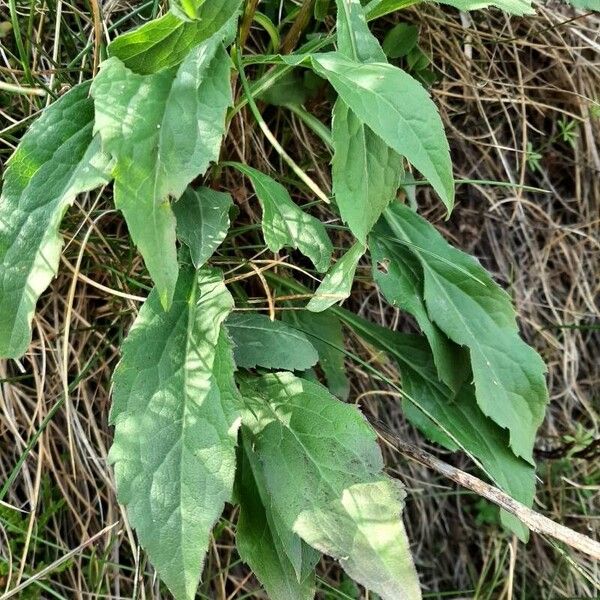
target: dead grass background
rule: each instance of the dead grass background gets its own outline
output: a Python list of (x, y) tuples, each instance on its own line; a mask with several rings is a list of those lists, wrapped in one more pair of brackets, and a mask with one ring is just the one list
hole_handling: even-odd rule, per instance
[[(537, 445), (540, 478), (535, 509), (598, 540), (600, 511), (600, 326), (599, 316), (600, 247), (600, 18), (553, 2), (539, 6), (535, 18), (509, 18), (496, 10), (466, 14), (432, 5), (416, 7), (374, 23), (380, 33), (400, 18), (420, 25), (421, 44), (432, 56), (441, 80), (432, 89), (448, 129), (457, 179), (514, 183), (517, 187), (472, 183), (458, 185), (458, 204), (451, 220), (445, 222), (437, 200), (419, 187), (418, 204), (456, 245), (477, 256), (514, 297), (525, 338), (540, 351), (548, 364), (551, 402)], [(111, 210), (110, 195), (103, 191), (80, 199), (63, 223), (66, 245), (60, 273), (37, 307), (32, 348), (22, 360), (0, 363), (0, 598), (167, 598), (140, 550), (114, 495), (113, 476), (105, 461), (112, 434), (107, 422), (111, 373), (118, 359), (118, 348), (150, 284), (119, 216)], [(405, 482), (409, 493), (405, 518), (426, 598), (530, 599), (591, 598), (599, 596), (600, 565), (536, 536), (524, 547), (498, 528), (495, 512), (471, 494), (458, 489), (421, 467), (385, 450), (389, 470)], [(10, 21), (8, 4), (0, 0), (0, 80), (12, 85), (57, 88), (90, 76), (97, 62), (92, 31), (101, 28), (103, 39), (140, 21), (153, 5), (107, 0), (95, 21), (97, 2), (17, 2), (21, 33), (28, 42), (30, 76), (11, 55), (16, 51), (12, 34), (3, 23)], [(232, 530), (233, 510), (216, 526), (199, 598), (264, 598), (260, 588), (236, 555)], [(316, 181), (329, 190), (328, 155), (321, 143), (291, 112), (267, 111), (270, 125)], [(352, 365), (352, 398), (402, 436), (426, 446), (426, 442), (405, 422), (395, 399), (361, 369)], [(7, 160), (32, 116), (45, 104), (46, 98), (0, 90), (0, 161)], [(223, 154), (264, 169), (278, 161), (245, 113), (235, 119)], [(368, 281), (367, 264), (364, 284), (356, 286), (349, 305), (372, 320), (394, 327), (411, 329), (410, 321), (385, 304)], [(368, 598), (364, 592), (354, 589), (335, 565), (325, 559), (319, 566), (319, 598)], [(228, 176), (221, 183), (233, 192), (247, 220), (253, 215), (244, 181)], [(347, 346), (395, 378), (398, 374), (376, 354), (349, 337)], [(319, 97), (307, 108), (326, 120), (327, 100)], [(466, 470), (472, 469), (466, 457), (442, 454), (446, 460)], [(262, 47), (261, 30), (252, 31), (248, 46)], [(335, 245), (348, 245), (339, 231)]]

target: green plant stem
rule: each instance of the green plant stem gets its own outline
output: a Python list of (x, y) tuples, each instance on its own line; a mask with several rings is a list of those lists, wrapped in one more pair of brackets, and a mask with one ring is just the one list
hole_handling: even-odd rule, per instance
[(244, 71), (241, 58), (241, 50), (239, 46), (235, 55), (236, 64), (242, 86), (250, 108), (261, 130), (276, 151), (303, 183), (325, 203), (330, 204), (330, 199), (320, 188), (296, 163), (279, 143), (268, 127), (261, 114), (254, 100), (246, 77)]
[(16, 0), (9, 0), (9, 9), (14, 38), (21, 64), (23, 68), (25, 78), (28, 83), (33, 86), (34, 82), (30, 67), (28, 63), (27, 54), (22, 40), (16, 5)]

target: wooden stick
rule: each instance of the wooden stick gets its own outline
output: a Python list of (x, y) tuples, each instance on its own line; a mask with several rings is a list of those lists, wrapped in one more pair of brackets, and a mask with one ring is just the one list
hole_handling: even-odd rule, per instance
[(600, 543), (587, 536), (583, 535), (540, 514), (512, 498), (504, 492), (474, 476), (469, 474), (446, 463), (426, 451), (403, 440), (389, 431), (383, 423), (376, 421), (374, 425), (383, 441), (398, 451), (460, 485), (495, 504), (509, 513), (515, 516), (532, 531), (552, 537), (600, 561)]

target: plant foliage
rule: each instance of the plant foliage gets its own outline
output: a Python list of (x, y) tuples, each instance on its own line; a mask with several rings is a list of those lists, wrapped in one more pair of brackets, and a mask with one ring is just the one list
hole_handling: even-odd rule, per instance
[[(226, 503), (238, 504), (237, 551), (275, 600), (309, 599), (315, 594), (315, 565), (323, 553), (337, 560), (348, 575), (386, 600), (417, 600), (421, 595), (401, 515), (405, 494), (398, 482), (386, 474), (375, 431), (356, 407), (345, 402), (351, 391), (344, 364), (356, 358), (344, 348), (345, 333), (355, 335), (397, 363), (401, 381), (387, 382), (401, 391), (403, 414), (433, 443), (468, 454), (483, 473), (499, 487), (528, 506), (534, 501), (533, 443), (548, 400), (541, 357), (520, 338), (511, 299), (476, 260), (450, 245), (431, 224), (398, 198), (401, 187), (416, 180), (405, 172), (412, 166), (435, 191), (450, 216), (455, 198), (450, 150), (436, 106), (423, 83), (392, 62), (416, 52), (419, 30), (404, 23), (391, 30), (382, 47), (367, 22), (415, 2), (404, 0), (373, 0), (364, 9), (359, 0), (336, 0), (336, 31), (326, 31), (328, 4), (319, 2), (315, 24), (318, 33), (295, 53), (279, 53), (280, 33), (266, 14), (254, 13), (255, 3), (238, 0), (173, 0), (170, 12), (112, 40), (96, 79), (76, 86), (47, 108), (24, 136), (6, 168), (0, 204), (0, 356), (16, 359), (28, 350), (35, 304), (56, 273), (61, 251), (60, 221), (78, 194), (112, 183), (113, 197), (154, 284), (123, 344), (115, 373), (111, 417), (115, 436), (110, 454), (120, 499), (154, 568), (177, 600), (195, 597), (211, 532)], [(331, 151), (332, 194), (329, 198), (287, 154), (260, 115), (259, 100), (298, 111)], [(349, 297), (361, 262), (372, 267), (372, 278), (389, 304), (413, 316), (422, 333), (408, 335), (378, 326), (337, 305)], [(235, 114), (247, 105), (284, 165), (269, 174), (245, 163), (222, 160), (222, 144)], [(331, 129), (298, 104), (324, 85), (334, 95)], [(515, 14), (532, 12), (527, 0), (442, 0), (464, 11), (493, 5)], [(249, 54), (243, 45), (253, 16), (269, 33), (272, 53)], [(240, 190), (223, 190), (224, 170), (251, 184), (249, 221), (239, 221)], [(258, 278), (270, 308), (270, 317), (255, 312), (244, 285), (250, 276)], [(295, 265), (276, 259), (277, 274), (264, 274), (259, 255), (292, 251)], [(320, 212), (298, 204), (291, 185), (329, 202)], [(258, 254), (240, 256), (238, 235), (262, 233)], [(335, 253), (329, 232), (334, 220), (355, 240)], [(529, 532), (514, 516), (502, 514), (503, 524), (525, 541)], [(280, 296), (283, 318), (276, 318), (273, 290)], [(256, 80), (248, 82), (244, 69), (255, 68)], [(575, 3), (593, 9), (595, 0)]]

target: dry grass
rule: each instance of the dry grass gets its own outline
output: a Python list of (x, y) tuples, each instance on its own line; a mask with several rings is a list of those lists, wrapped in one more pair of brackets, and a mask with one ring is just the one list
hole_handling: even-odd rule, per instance
[[(536, 18), (509, 19), (496, 11), (468, 16), (430, 6), (405, 11), (401, 18), (420, 24), (422, 45), (432, 56), (442, 79), (434, 88), (451, 140), (457, 179), (511, 182), (513, 187), (476, 183), (460, 185), (454, 218), (445, 223), (436, 199), (420, 188), (418, 202), (454, 243), (477, 256), (511, 292), (517, 305), (525, 337), (542, 353), (548, 364), (552, 403), (538, 441), (540, 463), (537, 510), (586, 534), (599, 538), (600, 462), (589, 442), (600, 437), (600, 325), (599, 321), (600, 227), (600, 16), (586, 16), (556, 4), (541, 7)], [(140, 260), (132, 250), (122, 220), (111, 210), (110, 195), (103, 192), (84, 197), (68, 215), (62, 227), (67, 241), (60, 274), (37, 308), (32, 348), (20, 362), (0, 363), (0, 480), (3, 486), (0, 508), (0, 593), (12, 590), (15, 598), (166, 598), (115, 501), (113, 477), (105, 461), (112, 434), (107, 424), (111, 373), (118, 358), (118, 348), (149, 285)], [(405, 517), (425, 591), (430, 598), (545, 599), (599, 596), (600, 565), (534, 536), (527, 547), (517, 543), (498, 528), (494, 514), (473, 495), (456, 489), (430, 472), (386, 450), (388, 467), (410, 490)], [(130, 6), (119, 0), (105, 1), (101, 22), (94, 18), (95, 0), (88, 3), (18, 4), (19, 21), (26, 46), (28, 73), (11, 54), (18, 53), (10, 34), (0, 40), (0, 80), (15, 86), (54, 90), (90, 76), (100, 59), (92, 32), (130, 28)], [(234, 510), (218, 525), (209, 553), (200, 598), (264, 598), (235, 553), (232, 530)], [(305, 125), (286, 111), (268, 112), (270, 125), (321, 187), (328, 188), (327, 151)], [(403, 437), (426, 444), (404, 420), (394, 395), (380, 393), (383, 387), (360, 368), (352, 366), (352, 399)], [(0, 90), (0, 161), (8, 158), (30, 118), (46, 103), (47, 97)], [(234, 121), (224, 154), (261, 168), (280, 167), (277, 157), (243, 112)], [(411, 322), (387, 306), (367, 282), (355, 290), (350, 305), (373, 320), (396, 328), (412, 328)], [(324, 598), (356, 597), (336, 566), (324, 560), (319, 567), (319, 595)], [(255, 218), (243, 180), (222, 174), (222, 183), (233, 192), (247, 221)], [(348, 347), (394, 378), (393, 367), (351, 338)], [(466, 457), (446, 455), (446, 460), (470, 471)], [(10, 20), (8, 6), (0, 0), (0, 23)], [(148, 18), (155, 2), (135, 6)], [(321, 97), (310, 108), (320, 114), (327, 102)], [(252, 32), (250, 44), (261, 48), (260, 32)], [(264, 295), (251, 279), (248, 290), (258, 297)], [(244, 239), (249, 246), (261, 241), (250, 232)], [(345, 245), (343, 232), (336, 233), (338, 246)], [(549, 193), (532, 191), (522, 186), (541, 187)], [(387, 21), (379, 21), (375, 28), (385, 31)]]

